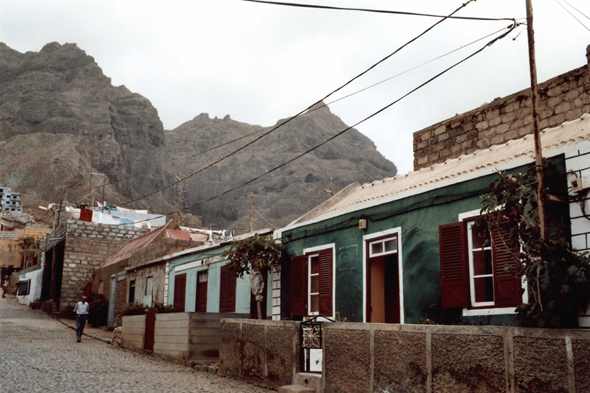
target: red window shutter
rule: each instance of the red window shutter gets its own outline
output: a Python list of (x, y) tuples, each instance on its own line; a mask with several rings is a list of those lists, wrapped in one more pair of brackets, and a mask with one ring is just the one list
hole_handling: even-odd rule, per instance
[(220, 287), (220, 307), (219, 312), (227, 312), (228, 306), (228, 270), (226, 266), (221, 266)]
[(329, 317), (333, 316), (333, 254), (332, 249), (319, 251), (320, 278), (319, 276), (319, 313)]
[(186, 283), (186, 274), (175, 275), (174, 290), (174, 306), (175, 310), (179, 310), (180, 312), (184, 312), (185, 310)]
[(237, 277), (235, 271), (227, 269), (227, 277), (228, 275), (227, 284), (228, 291), (227, 298), (227, 312), (235, 312), (236, 308), (236, 293)]
[(465, 228), (462, 222), (455, 223), (439, 226), (439, 230), (441, 277), (442, 308), (458, 308), (469, 307), (470, 303), (469, 292), (469, 275), (465, 247), (466, 241)]
[(296, 256), (292, 258), (291, 265), (291, 312), (293, 317), (306, 316), (307, 314), (306, 308), (307, 300), (307, 256), (303, 255), (304, 256)]
[[(507, 244), (509, 233), (508, 229), (500, 227), (501, 228), (494, 228), (491, 233), (494, 270), (495, 307), (515, 307), (521, 304), (521, 291), (522, 287), (520, 279), (514, 276), (512, 272), (516, 271), (518, 267), (518, 250), (509, 249)], [(504, 268), (507, 264), (510, 268), (509, 272), (505, 272)]]

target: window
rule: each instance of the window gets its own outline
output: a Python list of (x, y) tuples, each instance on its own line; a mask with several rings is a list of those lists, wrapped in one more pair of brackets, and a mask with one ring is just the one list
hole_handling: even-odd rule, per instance
[(99, 280), (98, 289), (98, 294), (103, 295), (104, 293), (104, 282), (103, 280)]
[(374, 241), (369, 243), (369, 257), (373, 257), (395, 253), (397, 252), (397, 237), (393, 236), (395, 237), (391, 237)]
[(230, 270), (227, 266), (221, 266), (220, 289), (220, 313), (229, 312), (235, 312), (236, 296), (236, 291), (237, 277), (234, 271)]
[(293, 316), (323, 315), (329, 317), (333, 317), (333, 270), (333, 248), (328, 248), (315, 251), (311, 251), (304, 255), (294, 257), (291, 263), (292, 267), (291, 278), (292, 289), (291, 310)]
[(146, 280), (145, 289), (143, 302), (145, 306), (151, 307), (153, 303), (153, 278), (154, 277), (150, 276), (146, 278)]
[[(521, 280), (513, 276), (511, 271), (517, 268), (517, 257), (513, 250), (507, 249), (501, 237), (507, 230), (501, 228), (490, 233), (485, 230), (478, 229), (475, 225), (476, 218), (471, 217), (465, 221), (439, 226), (442, 302), (443, 308), (492, 308), (515, 307), (522, 302), (521, 294), (522, 288)], [(507, 265), (510, 271), (504, 270)]]

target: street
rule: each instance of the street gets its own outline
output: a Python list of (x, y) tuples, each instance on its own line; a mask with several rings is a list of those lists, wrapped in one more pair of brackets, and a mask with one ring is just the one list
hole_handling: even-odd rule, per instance
[(130, 352), (90, 337), (84, 336), (81, 343), (76, 343), (75, 332), (42, 312), (19, 304), (12, 298), (0, 298), (0, 384), (2, 391), (13, 392), (196, 392), (224, 392), (251, 393), (268, 392), (268, 390), (208, 373), (195, 371), (190, 368), (145, 355)]

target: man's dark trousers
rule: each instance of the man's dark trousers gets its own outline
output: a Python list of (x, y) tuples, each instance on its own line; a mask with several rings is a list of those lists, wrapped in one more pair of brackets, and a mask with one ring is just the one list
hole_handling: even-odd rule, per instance
[(81, 340), (85, 324), (86, 324), (87, 316), (88, 315), (84, 315), (78, 314), (76, 318), (76, 332), (77, 340), (79, 341)]

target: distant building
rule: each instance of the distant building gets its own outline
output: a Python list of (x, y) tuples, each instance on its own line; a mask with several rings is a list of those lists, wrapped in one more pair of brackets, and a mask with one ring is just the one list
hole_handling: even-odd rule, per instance
[(10, 191), (12, 189), (8, 187), (0, 187), (0, 204), (3, 212), (11, 212), (22, 213), (22, 206), (20, 193)]

